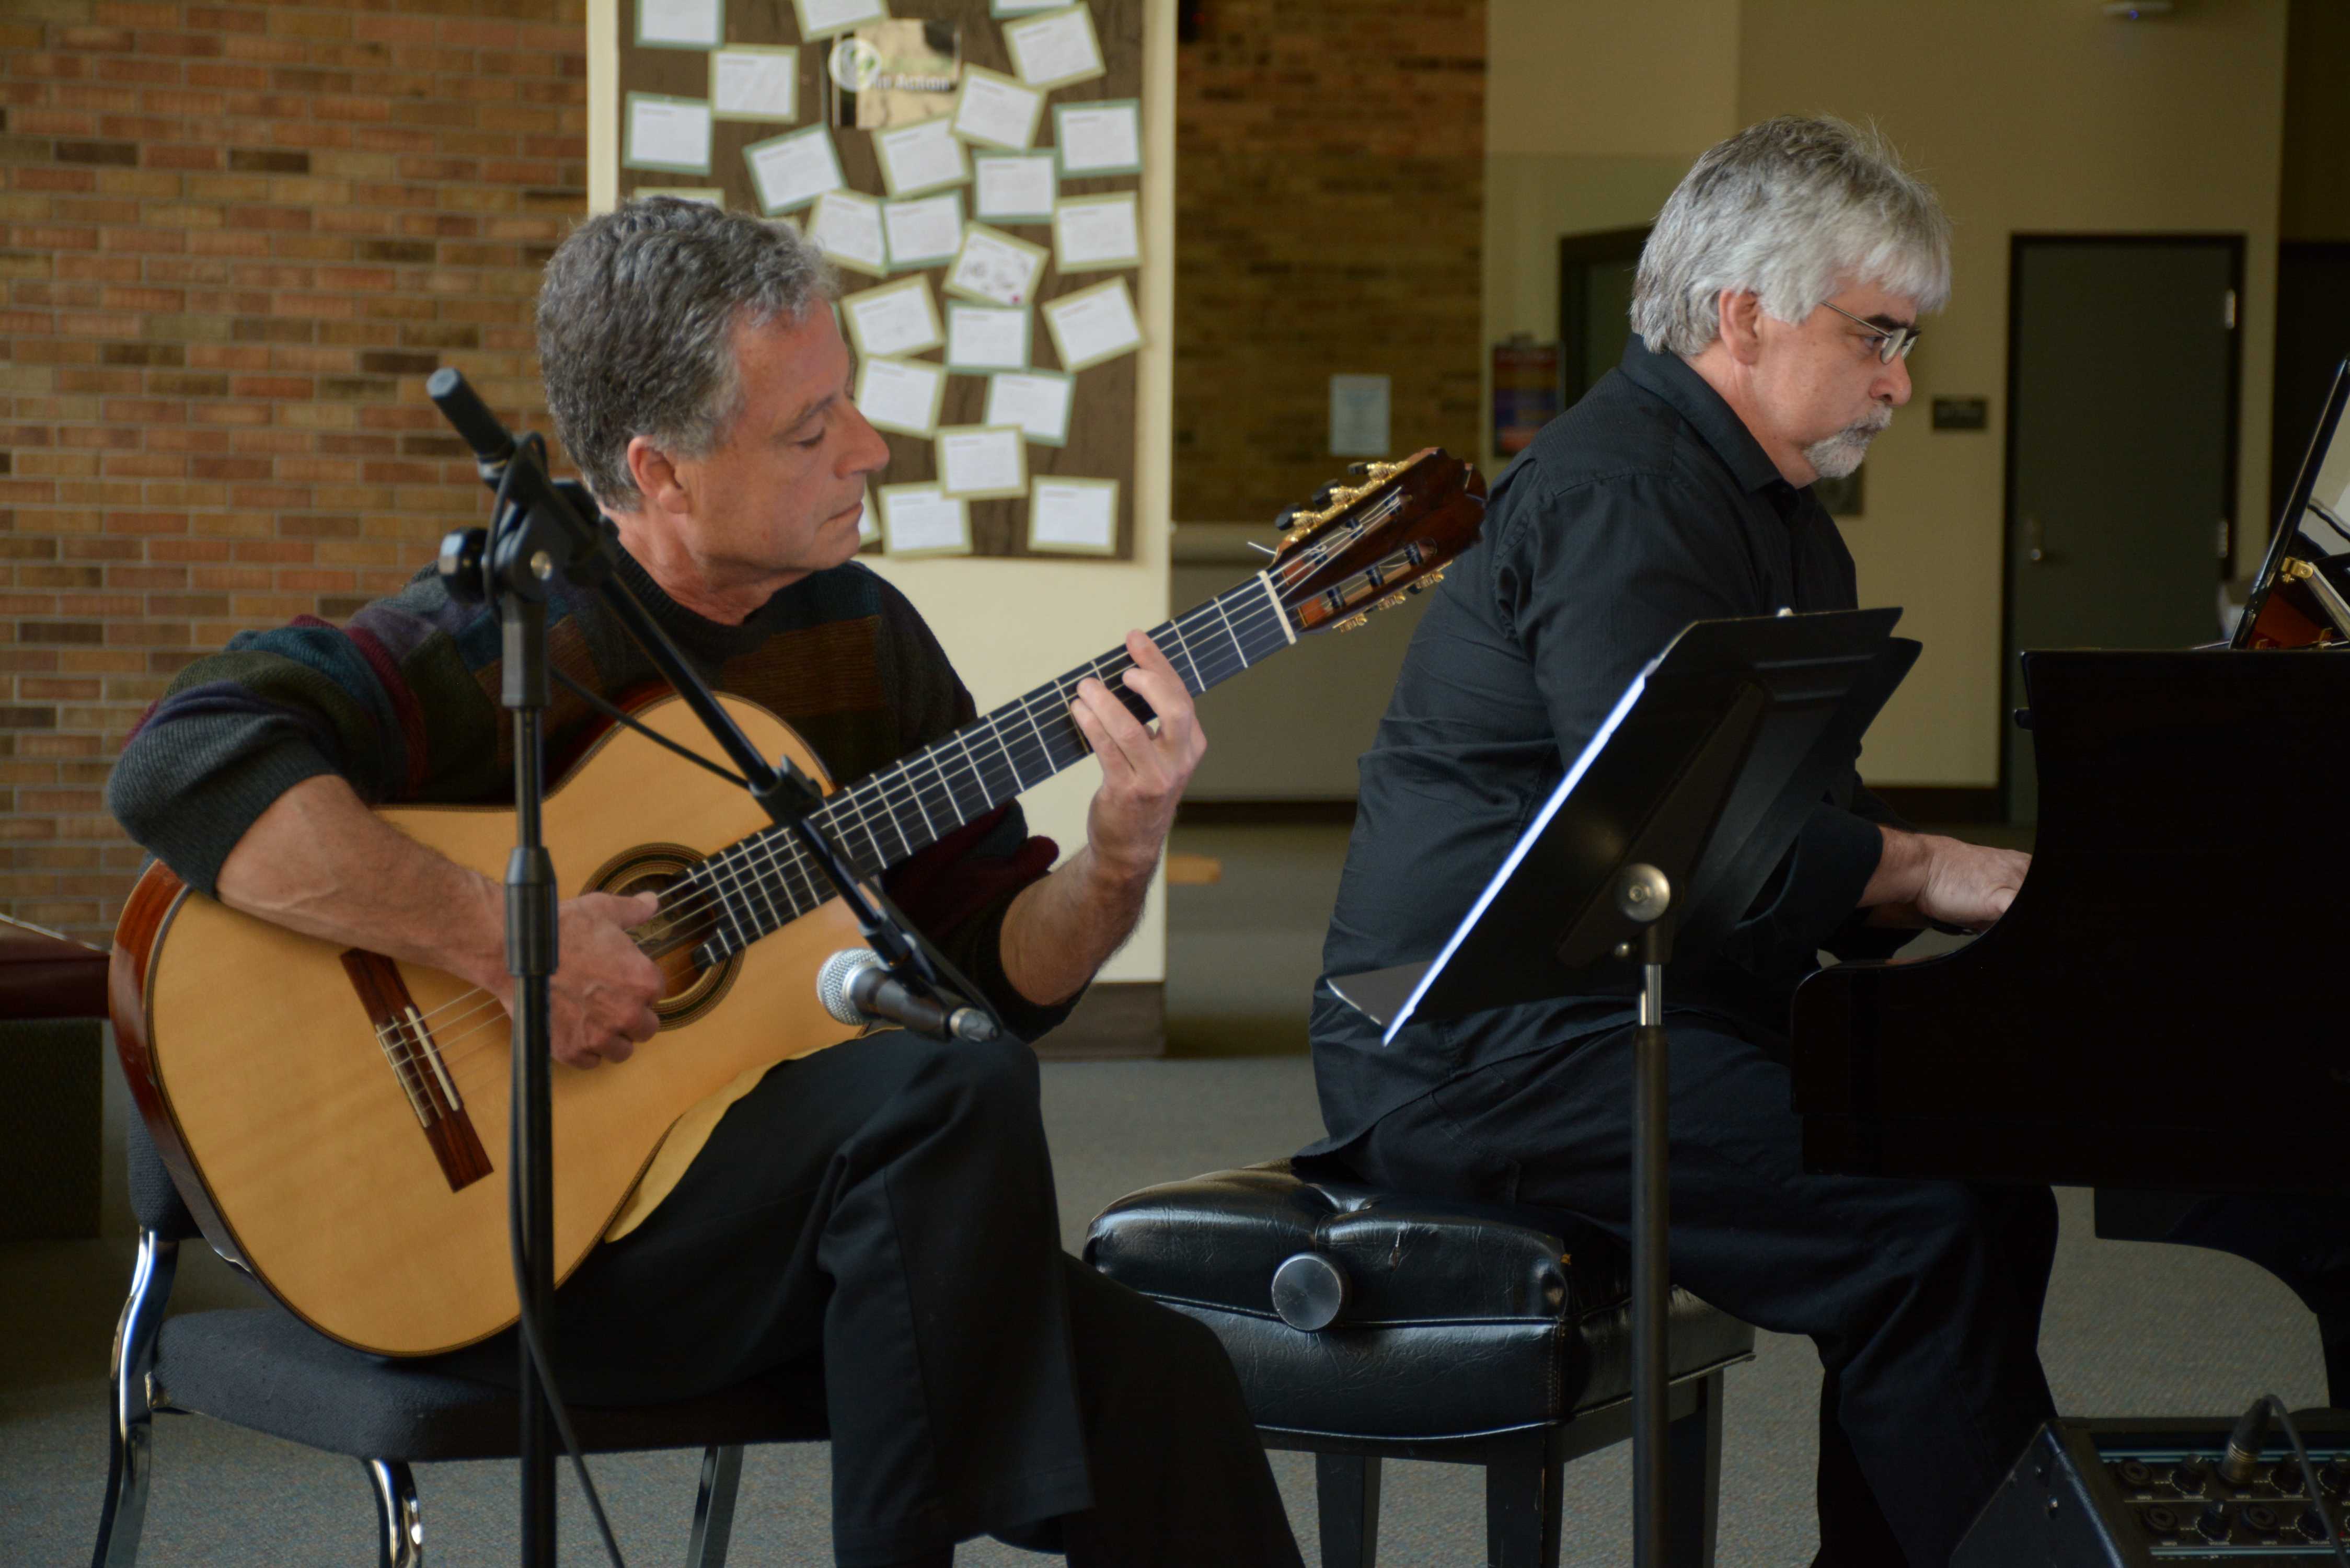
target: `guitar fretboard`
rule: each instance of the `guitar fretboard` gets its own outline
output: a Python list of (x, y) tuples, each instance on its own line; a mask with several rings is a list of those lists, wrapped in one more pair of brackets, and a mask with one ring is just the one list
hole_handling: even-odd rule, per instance
[[(1069, 713), (1078, 683), (1088, 676), (1098, 678), (1141, 720), (1152, 717), (1148, 705), (1118, 680), (1134, 662), (1123, 645), (981, 717), (901, 761), (830, 796), (816, 815), (821, 830), (841, 847), (860, 877), (868, 879), (1086, 757), (1089, 748)], [(699, 965), (713, 964), (830, 899), (833, 889), (787, 828), (764, 830), (709, 857), (663, 894), (664, 909), (681, 907), (703, 911), (711, 929), (692, 957)], [(1267, 575), (1261, 573), (1149, 633), (1194, 696), (1296, 640), (1296, 627)]]

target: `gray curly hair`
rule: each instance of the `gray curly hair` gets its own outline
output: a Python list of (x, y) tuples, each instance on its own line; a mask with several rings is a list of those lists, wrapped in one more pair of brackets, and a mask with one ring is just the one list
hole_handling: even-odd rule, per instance
[(1640, 256), (1630, 312), (1632, 327), (1654, 353), (1699, 354), (1718, 337), (1718, 296), (1725, 289), (1754, 292), (1770, 316), (1790, 323), (1802, 321), (1840, 287), (1862, 281), (1912, 297), (1922, 312), (1940, 309), (1950, 293), (1950, 224), (1932, 189), (1905, 168), (1882, 135), (1834, 119), (1780, 117), (1753, 125), (1705, 152), (1666, 202)]
[(537, 345), (548, 401), (560, 439), (599, 503), (625, 510), (642, 500), (627, 466), (628, 443), (642, 434), (681, 456), (700, 457), (713, 450), (740, 408), (742, 390), (731, 337), (736, 324), (795, 323), (837, 295), (837, 277), (815, 246), (788, 226), (672, 196), (633, 200), (586, 221), (563, 242), (546, 265), (536, 309)]

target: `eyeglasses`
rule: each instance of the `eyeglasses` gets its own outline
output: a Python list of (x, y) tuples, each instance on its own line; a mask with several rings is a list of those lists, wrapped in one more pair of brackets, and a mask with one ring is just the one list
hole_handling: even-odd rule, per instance
[(1914, 327), (1897, 327), (1888, 328), (1824, 301), (1823, 306), (1866, 329), (1876, 340), (1877, 356), (1881, 363), (1889, 364), (1897, 358), (1906, 358), (1918, 341), (1921, 333)]

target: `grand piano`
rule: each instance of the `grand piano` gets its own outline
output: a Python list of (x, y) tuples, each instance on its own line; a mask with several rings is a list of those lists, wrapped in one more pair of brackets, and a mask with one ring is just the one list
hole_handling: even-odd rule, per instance
[(2004, 918), (1968, 946), (1934, 959), (1838, 964), (1810, 976), (1796, 992), (1792, 1024), (1794, 1089), (1808, 1168), (1825, 1171), (2195, 1191), (2341, 1193), (2350, 1189), (2350, 440), (2331, 441), (2350, 392), (2345, 363), (2276, 538), (2230, 643), (2205, 650), (2028, 652), (2022, 665), (2041, 791), (2036, 851), (2025, 883)]

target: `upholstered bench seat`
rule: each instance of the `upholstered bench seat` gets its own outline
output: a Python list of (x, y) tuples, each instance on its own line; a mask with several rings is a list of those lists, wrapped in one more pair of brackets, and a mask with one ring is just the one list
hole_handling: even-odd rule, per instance
[[(1101, 1272), (1206, 1323), (1225, 1344), (1266, 1442), (1320, 1453), (1325, 1563), (1370, 1564), (1375, 1543), (1379, 1457), (1454, 1459), (1488, 1467), (1491, 1562), (1555, 1563), (1559, 1539), (1558, 1470), (1565, 1459), (1629, 1436), (1629, 1259), (1605, 1233), (1564, 1213), (1397, 1195), (1350, 1182), (1307, 1179), (1277, 1162), (1148, 1188), (1113, 1203), (1091, 1226), (1086, 1257)], [(1673, 1382), (1677, 1562), (1710, 1559), (1722, 1368), (1752, 1355), (1753, 1330), (1678, 1289), (1671, 1298), (1669, 1359)]]

